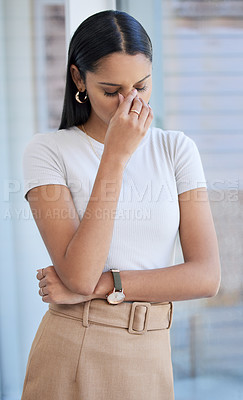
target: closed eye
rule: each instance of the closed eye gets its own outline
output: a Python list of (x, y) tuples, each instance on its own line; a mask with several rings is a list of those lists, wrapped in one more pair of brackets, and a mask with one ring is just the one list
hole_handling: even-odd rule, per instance
[(113, 92), (109, 92), (105, 91), (104, 94), (106, 96), (116, 96), (118, 93), (118, 91)]
[[(110, 97), (115, 96), (119, 93), (119, 90), (118, 90), (114, 92), (109, 92), (105, 91), (104, 94), (106, 96), (112, 96)], [(142, 92), (147, 90), (147, 88), (149, 87), (145, 86), (141, 88), (136, 88), (138, 92)]]

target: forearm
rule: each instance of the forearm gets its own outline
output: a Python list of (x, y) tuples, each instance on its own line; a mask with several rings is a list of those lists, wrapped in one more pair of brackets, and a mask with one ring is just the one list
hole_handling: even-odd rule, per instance
[(89, 201), (86, 210), (78, 228), (67, 248), (61, 270), (59, 275), (65, 284), (73, 291), (87, 295), (92, 293), (104, 268), (105, 262), (107, 258), (111, 242), (116, 210), (121, 188), (123, 175), (123, 167), (117, 161), (102, 157), (100, 165)]
[[(62, 184), (49, 184), (36, 186), (28, 192), (28, 199), (37, 225), (51, 258), (57, 274), (66, 287), (73, 292), (87, 296), (92, 294), (103, 271), (110, 247), (118, 202), (122, 184), (124, 168), (129, 159), (136, 149), (148, 130), (153, 118), (152, 110), (145, 101), (138, 98), (136, 89), (132, 89), (124, 98), (119, 92), (117, 108), (110, 119), (105, 132), (104, 122), (99, 128), (94, 119), (90, 116), (91, 131), (96, 135), (97, 129), (102, 129), (105, 136), (103, 153), (90, 198), (81, 221), (72, 197), (71, 191)], [(129, 111), (132, 106), (140, 108), (139, 118)], [(88, 172), (84, 170), (81, 175), (85, 177)]]
[[(169, 267), (150, 270), (136, 270), (120, 271), (122, 283), (126, 297), (124, 301), (146, 301), (153, 302), (178, 301), (215, 296), (219, 288), (220, 278), (220, 268), (210, 267), (209, 265), (196, 262), (188, 262), (176, 265)], [(108, 293), (113, 287), (111, 272), (107, 272), (102, 275), (94, 292), (104, 298), (106, 293)]]

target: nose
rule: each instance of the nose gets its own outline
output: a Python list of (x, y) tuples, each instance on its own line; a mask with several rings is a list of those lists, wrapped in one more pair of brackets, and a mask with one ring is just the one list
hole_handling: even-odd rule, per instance
[(133, 87), (129, 87), (131, 88), (123, 89), (119, 90), (119, 94), (120, 93), (125, 97), (135, 88)]

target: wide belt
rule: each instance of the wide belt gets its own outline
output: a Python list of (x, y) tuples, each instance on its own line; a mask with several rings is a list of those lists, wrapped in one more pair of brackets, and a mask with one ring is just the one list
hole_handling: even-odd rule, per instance
[(144, 302), (125, 302), (115, 305), (110, 305), (105, 299), (93, 299), (85, 302), (72, 305), (54, 304), (49, 304), (49, 311), (53, 314), (82, 321), (83, 326), (87, 327), (93, 323), (113, 327), (126, 328), (130, 334), (143, 334), (147, 331), (157, 330), (170, 329), (172, 323), (173, 307), (173, 303), (171, 302), (156, 303)]

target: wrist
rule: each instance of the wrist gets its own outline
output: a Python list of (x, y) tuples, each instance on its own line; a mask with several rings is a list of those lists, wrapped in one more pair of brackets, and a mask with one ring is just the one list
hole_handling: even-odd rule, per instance
[(114, 285), (112, 274), (110, 271), (109, 271), (102, 273), (100, 278), (94, 290), (94, 295), (97, 296), (102, 296), (99, 298), (106, 298), (106, 294), (113, 289)]
[(107, 293), (106, 297), (108, 303), (114, 305), (122, 303), (125, 299), (125, 293), (124, 293), (121, 279), (120, 270), (116, 268), (113, 268), (109, 270), (111, 271), (114, 283), (113, 285), (114, 285), (113, 289)]
[(125, 296), (125, 301), (129, 301), (133, 300), (129, 298), (129, 293), (127, 289), (127, 275), (128, 271), (123, 271), (125, 270), (121, 271), (120, 270), (120, 275), (122, 286), (124, 292), (126, 297)]
[(104, 166), (105, 165), (107, 164), (109, 168), (110, 169), (115, 173), (119, 174), (123, 174), (125, 165), (126, 164), (126, 160), (118, 159), (120, 158), (115, 155), (110, 153), (104, 149), (104, 151), (102, 155), (101, 162)]

